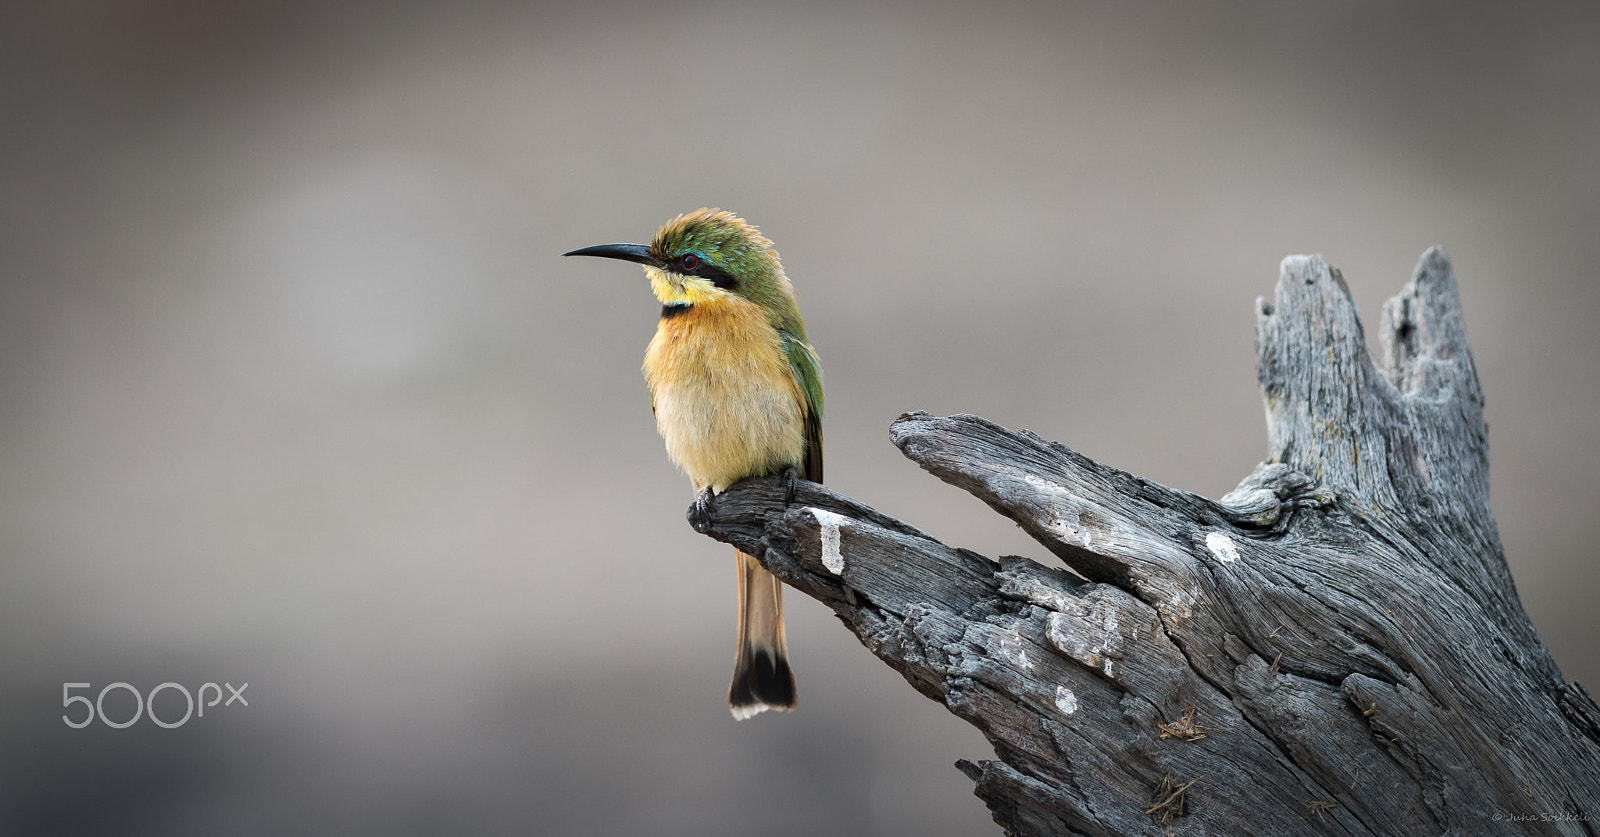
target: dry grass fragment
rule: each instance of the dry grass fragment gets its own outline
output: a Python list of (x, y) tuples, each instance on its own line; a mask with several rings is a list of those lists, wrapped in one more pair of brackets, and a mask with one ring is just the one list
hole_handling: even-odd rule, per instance
[(1203, 775), (1180, 786), (1173, 775), (1168, 773), (1155, 791), (1151, 799), (1152, 806), (1145, 810), (1145, 814), (1154, 816), (1158, 824), (1165, 825), (1180, 817), (1184, 816), (1187, 790), (1206, 776)]
[(1175, 738), (1186, 741), (1192, 741), (1206, 738), (1205, 730), (1216, 731), (1218, 729), (1201, 725), (1196, 722), (1198, 711), (1195, 707), (1190, 707), (1183, 710), (1180, 719), (1172, 723), (1168, 724), (1158, 722), (1157, 726), (1161, 731), (1159, 739)]

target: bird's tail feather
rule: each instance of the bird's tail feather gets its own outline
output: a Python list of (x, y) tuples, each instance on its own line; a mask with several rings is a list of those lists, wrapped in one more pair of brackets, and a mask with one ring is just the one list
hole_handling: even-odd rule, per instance
[(766, 710), (790, 711), (795, 706), (795, 687), (788, 662), (783, 620), (781, 582), (762, 567), (756, 559), (742, 552), (737, 552), (739, 599), (738, 638), (735, 669), (729, 695), (729, 703), (735, 719), (744, 720)]

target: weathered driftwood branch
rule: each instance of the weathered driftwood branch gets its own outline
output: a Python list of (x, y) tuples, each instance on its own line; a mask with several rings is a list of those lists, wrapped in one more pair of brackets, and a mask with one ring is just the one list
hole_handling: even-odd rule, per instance
[(999, 759), (959, 765), (1010, 834), (1477, 834), (1597, 834), (1600, 811), (1600, 711), (1580, 686), (1566, 684), (1519, 604), (1489, 509), (1487, 447), (1481, 397), (1448, 261), (1437, 248), (1424, 255), (1411, 282), (1384, 309), (1382, 366), (1374, 365), (1343, 279), (1318, 256), (1285, 259), (1273, 303), (1258, 302), (1259, 377), (1267, 408), (1270, 458), (1219, 502), (1168, 488), (1089, 460), (1062, 445), (969, 416), (904, 415), (892, 425), (891, 438), (910, 459), (1008, 516), (1082, 577), (1015, 556), (990, 561), (808, 482), (787, 505), (781, 479), (747, 480), (716, 499), (707, 532), (754, 555), (791, 586), (829, 605), (864, 644), (926, 695), (985, 732)]

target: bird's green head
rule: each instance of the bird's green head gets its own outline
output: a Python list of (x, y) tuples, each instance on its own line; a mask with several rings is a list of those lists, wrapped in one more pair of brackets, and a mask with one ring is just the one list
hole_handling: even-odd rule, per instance
[(761, 234), (756, 226), (729, 212), (705, 208), (673, 218), (657, 232), (650, 245), (614, 244), (584, 248), (564, 254), (616, 258), (643, 264), (655, 295), (668, 307), (694, 306), (735, 295), (763, 307), (775, 326), (804, 339), (793, 291), (770, 240)]

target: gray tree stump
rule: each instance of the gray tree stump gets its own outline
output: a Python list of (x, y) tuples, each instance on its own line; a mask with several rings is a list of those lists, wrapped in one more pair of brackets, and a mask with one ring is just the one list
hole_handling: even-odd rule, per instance
[(1079, 575), (1010, 555), (997, 561), (950, 545), (821, 486), (802, 482), (791, 504), (781, 478), (744, 481), (717, 498), (702, 530), (751, 554), (792, 587), (829, 605), (864, 644), (916, 688), (986, 734), (998, 759), (957, 764), (1011, 835), (1596, 834), (1600, 799), (1600, 711), (1581, 685), (1566, 683), (1519, 604), (1489, 507), (1487, 444), (1481, 395), (1449, 262), (1437, 247), (1424, 254), (1410, 283), (1384, 309), (1382, 366), (1374, 365), (1342, 276), (1317, 256), (1285, 259), (1273, 302), (1257, 301), (1258, 369), (1268, 417), (1269, 459), (1219, 502), (1173, 490), (1090, 460), (1066, 447), (971, 416), (902, 415), (890, 435), (908, 458), (1008, 516)]

